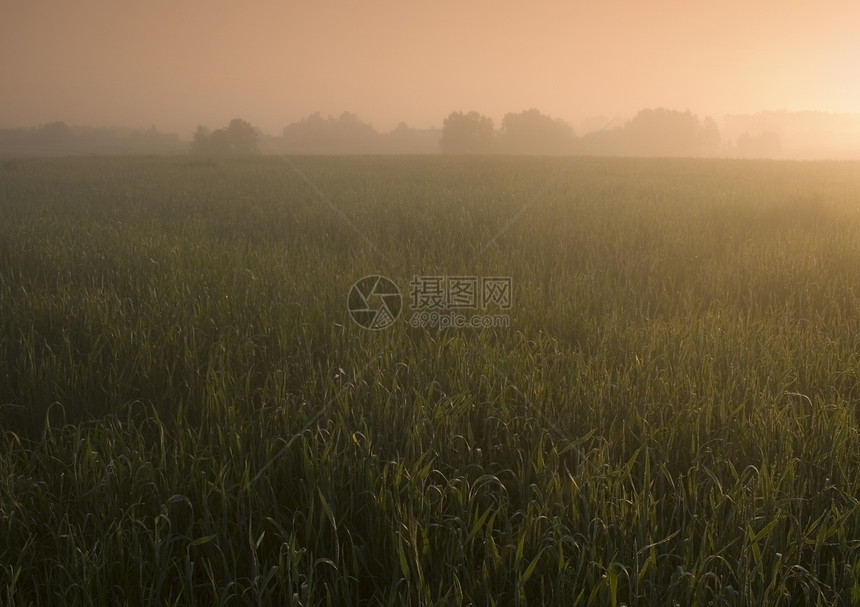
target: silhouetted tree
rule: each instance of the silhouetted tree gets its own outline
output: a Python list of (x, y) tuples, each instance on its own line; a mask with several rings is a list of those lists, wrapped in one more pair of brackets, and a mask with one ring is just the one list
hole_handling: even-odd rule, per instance
[(256, 129), (248, 122), (238, 118), (231, 121), (225, 131), (227, 142), (233, 153), (246, 154), (257, 153), (258, 135)]
[(257, 152), (258, 135), (253, 126), (246, 121), (237, 118), (232, 120), (227, 127), (210, 132), (208, 128), (202, 125), (196, 128), (192, 144), (192, 152), (203, 154), (252, 154)]
[(536, 109), (530, 109), (519, 113), (507, 113), (502, 121), (501, 136), (502, 148), (505, 152), (523, 154), (548, 154), (571, 153), (575, 145), (575, 139), (572, 127), (561, 120), (542, 114)]
[(356, 113), (344, 112), (337, 118), (330, 116), (325, 119), (317, 112), (298, 122), (289, 125), (283, 129), (283, 145), (285, 149), (314, 153), (369, 153), (378, 151), (383, 143), (381, 137), (371, 124), (363, 122)]
[(407, 123), (401, 121), (391, 132), (384, 136), (386, 144), (385, 151), (389, 153), (410, 153), (433, 154), (439, 152), (440, 130), (435, 128), (410, 128)]
[(709, 116), (704, 118), (701, 129), (700, 135), (702, 151), (705, 155), (715, 155), (720, 152), (721, 142), (721, 137), (719, 128), (715, 120)]
[(195, 130), (193, 136), (191, 147), (192, 152), (200, 154), (206, 153), (209, 151), (209, 147), (211, 132), (209, 128), (204, 125), (198, 125)]
[(443, 121), (442, 135), (439, 143), (442, 153), (463, 154), (489, 153), (495, 149), (495, 133), (492, 119), (477, 112), (473, 111), (466, 114), (459, 112), (453, 112)]
[(739, 156), (754, 158), (769, 158), (780, 157), (782, 150), (782, 145), (780, 135), (772, 131), (766, 131), (756, 135), (751, 135), (747, 132), (740, 135), (737, 140), (736, 151)]
[(330, 127), (338, 146), (346, 152), (366, 152), (375, 151), (379, 142), (379, 135), (371, 124), (361, 121), (357, 114), (350, 112), (343, 112), (338, 119), (330, 122)]
[(698, 118), (689, 111), (683, 112), (662, 108), (641, 110), (624, 128), (625, 144), (632, 154), (639, 154), (665, 156), (683, 156), (698, 155), (700, 146), (699, 132), (701, 127)]
[(284, 145), (287, 149), (292, 149), (304, 152), (314, 152), (328, 147), (331, 138), (329, 124), (318, 111), (301, 120), (284, 127), (282, 134)]
[(411, 129), (405, 121), (400, 121), (394, 129), (392, 130), (390, 134), (396, 136), (402, 136), (408, 134)]
[(590, 149), (591, 153), (604, 153), (637, 156), (693, 156), (714, 155), (720, 152), (720, 137), (719, 130), (713, 119), (706, 117), (703, 122), (689, 111), (682, 112), (663, 108), (641, 110), (622, 127), (608, 130), (598, 139)]
[(43, 125), (38, 129), (36, 138), (39, 142), (46, 143), (63, 143), (71, 140), (74, 136), (70, 127), (64, 121), (57, 121)]

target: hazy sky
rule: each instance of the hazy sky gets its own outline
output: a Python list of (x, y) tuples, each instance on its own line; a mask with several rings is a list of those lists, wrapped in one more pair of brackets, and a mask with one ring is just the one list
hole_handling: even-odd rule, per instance
[(860, 2), (667, 1), (520, 2), (449, 0), (418, 2), (367, 0), (353, 2), (326, 0), (236, 2), (187, 0), (132, 2), (77, 0), (0, 0), (0, 127), (30, 126), (61, 119), (73, 125), (156, 127), (188, 136), (197, 123), (218, 127), (239, 116), (272, 133), (318, 109), (325, 115), (351, 111), (385, 131), (402, 119), (412, 126), (438, 126), (451, 110), (479, 110), (499, 122), (505, 113), (534, 107), (579, 126), (584, 119), (598, 115), (628, 117), (641, 108), (659, 106), (717, 116), (774, 109), (860, 112)]

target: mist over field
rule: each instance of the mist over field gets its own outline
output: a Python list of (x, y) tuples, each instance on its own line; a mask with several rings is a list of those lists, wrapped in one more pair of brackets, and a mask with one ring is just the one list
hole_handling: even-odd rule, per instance
[(223, 0), (125, 5), (51, 1), (6, 5), (0, 25), (0, 300), (0, 605), (856, 605), (860, 599), (860, 60), (854, 4), (628, 3), (514, 5), (497, 3), (261, 2), (243, 8)]
[[(858, 7), (842, 0), (820, 7), (799, 2), (753, 5), (735, 0), (710, 7), (667, 0), (640, 6), (617, 0), (588, 6), (551, 1), (529, 11), (516, 4), (436, 2), (418, 7), (377, 0), (353, 6), (338, 0), (304, 4), (267, 0), (247, 10), (221, 0), (167, 5), (112, 6), (91, 0), (71, 4), (54, 1), (14, 4), (6, 7), (0, 29), (0, 77), (0, 155), (156, 153), (181, 151), (200, 124), (214, 130), (239, 117), (273, 138), (284, 138), (285, 150), (294, 153), (439, 153), (438, 131), (452, 112), (479, 112), (502, 134), (506, 116), (534, 109), (566, 125), (574, 137), (586, 140), (614, 117), (613, 129), (621, 129), (644, 109), (693, 114), (711, 141), (705, 146), (662, 146), (653, 131), (627, 142), (602, 137), (594, 154), (811, 158), (857, 158), (860, 153), (860, 50), (853, 26)], [(345, 115), (375, 132), (328, 135), (313, 119), (340, 121)], [(566, 154), (571, 146), (558, 143), (558, 133), (544, 133), (541, 145), (514, 146), (519, 153)], [(61, 122), (69, 127), (78, 145), (62, 145), (64, 133), (21, 133)]]

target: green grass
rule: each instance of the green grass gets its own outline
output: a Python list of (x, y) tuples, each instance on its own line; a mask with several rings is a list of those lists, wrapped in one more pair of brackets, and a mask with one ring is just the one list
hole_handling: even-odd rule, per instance
[[(407, 157), (294, 159), (350, 222), (317, 196), (280, 158), (203, 159), (151, 157), (18, 160), (0, 163), (0, 603), (6, 605), (206, 604), (383, 605), (854, 605), (860, 597), (860, 164), (761, 161), (581, 159), (476, 260), (472, 258), (565, 163), (564, 159)], [(404, 317), (382, 333), (362, 330), (347, 316), (347, 292), (358, 278), (376, 272), (390, 277), (407, 296), (412, 275), (512, 276), (514, 291), (510, 328), (478, 330), (414, 329)]]

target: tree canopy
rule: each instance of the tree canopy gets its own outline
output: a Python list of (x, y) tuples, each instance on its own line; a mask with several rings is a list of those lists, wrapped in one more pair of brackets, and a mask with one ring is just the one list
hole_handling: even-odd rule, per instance
[(500, 137), (502, 150), (510, 153), (525, 154), (569, 154), (575, 152), (576, 140), (572, 127), (560, 119), (555, 119), (533, 108), (517, 113), (507, 113), (502, 121)]
[(467, 113), (459, 112), (453, 112), (443, 121), (442, 135), (439, 143), (441, 151), (448, 154), (472, 154), (489, 153), (495, 150), (495, 133), (492, 119), (475, 111)]
[(256, 129), (247, 121), (237, 118), (230, 121), (227, 127), (210, 132), (208, 128), (202, 125), (197, 127), (194, 134), (192, 145), (192, 152), (203, 154), (252, 154), (258, 152), (258, 135)]

